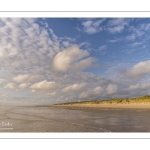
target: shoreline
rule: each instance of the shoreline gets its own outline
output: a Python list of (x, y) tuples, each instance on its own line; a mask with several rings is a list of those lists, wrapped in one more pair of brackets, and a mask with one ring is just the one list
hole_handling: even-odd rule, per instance
[(150, 103), (146, 104), (89, 104), (81, 104), (67, 105), (47, 106), (37, 107), (39, 106), (23, 107), (1, 107), (0, 111), (0, 115), (1, 123), (0, 132), (150, 132)]
[(62, 105), (64, 104), (58, 105), (53, 105), (56, 107), (69, 108), (67, 107), (78, 108), (82, 108), (80, 107), (85, 108), (100, 108), (98, 109), (103, 108), (110, 108), (108, 109), (112, 108), (125, 109), (123, 108), (128, 109), (150, 109), (150, 103), (131, 103), (127, 104), (129, 103), (123, 104), (119, 104), (115, 103), (117, 104), (68, 104)]

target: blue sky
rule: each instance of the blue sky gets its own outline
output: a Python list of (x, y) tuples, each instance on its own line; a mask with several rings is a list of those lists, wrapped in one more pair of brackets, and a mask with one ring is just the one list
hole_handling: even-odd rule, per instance
[(0, 102), (1, 105), (47, 105), (72, 101), (77, 101), (112, 98), (117, 97), (133, 97), (147, 94), (150, 95), (150, 80), (149, 76), (150, 72), (150, 43), (150, 19), (148, 18), (0, 18)]

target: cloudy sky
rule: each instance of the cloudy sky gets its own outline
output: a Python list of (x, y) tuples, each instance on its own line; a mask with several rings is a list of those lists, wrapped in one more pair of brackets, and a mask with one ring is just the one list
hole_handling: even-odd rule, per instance
[(150, 49), (150, 19), (146, 18), (0, 18), (0, 105), (47, 105), (66, 102), (113, 98), (118, 97), (133, 97), (148, 94), (150, 95)]

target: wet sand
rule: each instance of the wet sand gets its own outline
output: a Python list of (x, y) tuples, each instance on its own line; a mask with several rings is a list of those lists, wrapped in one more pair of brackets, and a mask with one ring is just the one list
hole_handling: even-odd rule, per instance
[(12, 107), (0, 106), (0, 132), (150, 132), (150, 108), (137, 108), (133, 109), (129, 108), (109, 108), (87, 107), (57, 106), (49, 106), (45, 107), (41, 106), (19, 107)]

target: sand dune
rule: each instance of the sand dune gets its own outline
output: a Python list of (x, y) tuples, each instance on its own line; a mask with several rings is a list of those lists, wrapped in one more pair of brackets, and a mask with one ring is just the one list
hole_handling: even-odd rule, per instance
[(133, 108), (146, 109), (150, 109), (150, 103), (131, 103), (127, 104), (129, 103), (123, 104), (84, 104), (80, 103), (82, 104), (72, 104), (58, 105), (55, 106), (59, 107), (87, 107), (91, 108), (89, 107), (94, 108), (127, 108), (125, 109), (129, 108), (132, 109)]

